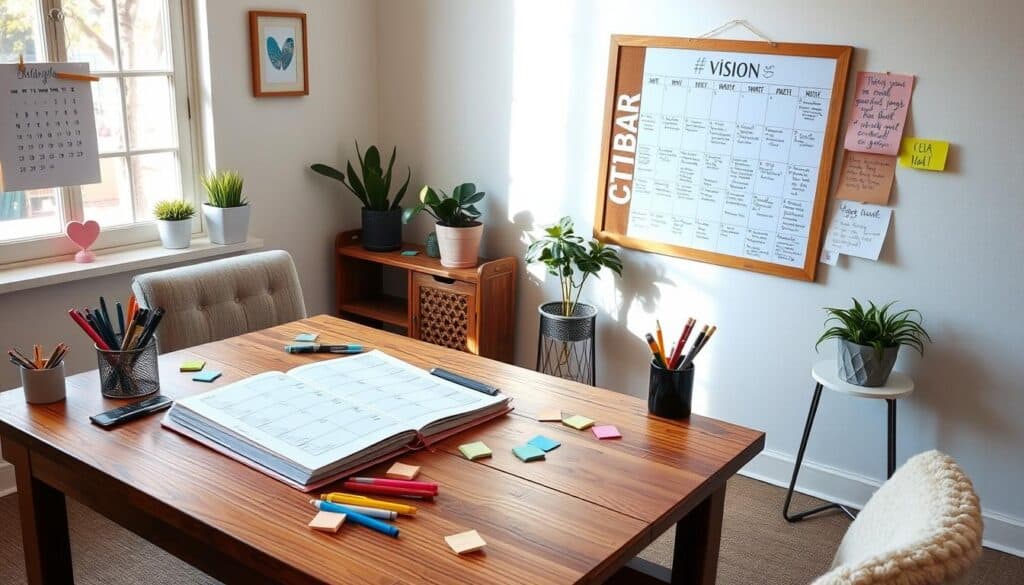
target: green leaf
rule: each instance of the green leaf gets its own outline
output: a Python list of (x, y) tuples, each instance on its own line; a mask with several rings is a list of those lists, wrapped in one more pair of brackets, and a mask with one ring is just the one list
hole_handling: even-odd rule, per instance
[(377, 210), (387, 210), (388, 208), (386, 191), (384, 181), (378, 170), (370, 169), (368, 173), (364, 176), (366, 195), (372, 209)]
[(440, 203), (440, 199), (437, 194), (435, 190), (428, 185), (424, 185), (420, 192), (420, 201), (429, 205), (436, 205)]
[(363, 165), (364, 177), (370, 171), (376, 171), (378, 174), (383, 175), (383, 171), (381, 168), (379, 151), (376, 146), (370, 146), (366, 151)]
[(468, 195), (468, 197), (463, 197), (461, 201), (462, 205), (471, 205), (480, 201), (484, 198), (485, 194), (484, 192), (479, 192)]
[(423, 203), (409, 208), (404, 209), (402, 215), (402, 220), (404, 224), (407, 224), (421, 212), (426, 207)]
[(345, 175), (340, 171), (328, 165), (320, 163), (317, 163), (310, 166), (310, 169), (322, 175), (339, 181), (343, 183), (345, 182)]
[(404, 197), (406, 193), (411, 177), (411, 168), (408, 168), (407, 173), (407, 178), (403, 184), (396, 193), (393, 201), (390, 209), (396, 209), (400, 207), (400, 204)]
[(363, 202), (364, 206), (368, 206), (365, 188), (355, 171), (350, 162), (347, 165), (347, 174), (349, 182), (349, 189)]
[(456, 212), (458, 209), (458, 204), (456, 200), (452, 198), (446, 198), (436, 205), (434, 207), (435, 212), (443, 225), (457, 227), (457, 225), (452, 225), (457, 223)]

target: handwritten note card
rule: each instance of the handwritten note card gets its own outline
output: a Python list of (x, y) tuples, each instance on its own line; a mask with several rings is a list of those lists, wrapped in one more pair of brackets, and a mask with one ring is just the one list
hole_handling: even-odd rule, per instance
[(841, 172), (839, 186), (836, 193), (836, 198), (854, 201), (883, 205), (888, 203), (895, 173), (896, 159), (890, 156), (846, 151)]
[(910, 75), (858, 72), (855, 91), (854, 108), (845, 139), (845, 149), (894, 156), (898, 154), (913, 89), (914, 77)]
[(0, 125), (0, 191), (14, 191), (96, 183), (101, 179), (97, 151), (97, 137), (90, 82), (55, 78), (56, 71), (84, 74), (89, 72), (88, 63), (30, 63), (21, 72), (17, 64), (0, 64)]
[(936, 171), (944, 171), (949, 148), (949, 142), (908, 137), (902, 141), (902, 145), (899, 160), (901, 166), (918, 169)]
[(874, 260), (878, 259), (890, 222), (892, 210), (886, 207), (849, 201), (838, 201), (839, 205), (835, 212), (826, 238), (825, 249), (833, 253), (839, 253)]

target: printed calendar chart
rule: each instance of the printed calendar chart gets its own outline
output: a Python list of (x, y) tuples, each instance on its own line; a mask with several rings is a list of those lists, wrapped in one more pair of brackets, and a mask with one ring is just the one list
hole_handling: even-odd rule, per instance
[(827, 58), (653, 48), (646, 49), (636, 142), (636, 158), (626, 236), (792, 267), (804, 267), (837, 63), (835, 59)]
[(97, 140), (91, 83), (83, 81), (59, 79), (54, 74), (58, 71), (88, 75), (88, 65), (84, 63), (26, 63), (22, 72), (17, 64), (0, 64), (0, 175), (0, 191), (15, 191), (94, 183), (101, 181), (97, 150)]

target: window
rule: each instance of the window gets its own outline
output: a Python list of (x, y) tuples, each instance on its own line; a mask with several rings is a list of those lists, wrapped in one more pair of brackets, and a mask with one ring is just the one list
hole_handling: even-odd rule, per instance
[[(183, 199), (196, 202), (195, 154), (189, 112), (189, 88), (185, 52), (187, 47), (182, 0), (4, 0), (0, 5), (0, 62), (16, 62), (21, 54), (26, 61), (86, 62), (101, 81), (92, 84), (101, 172), (101, 183), (71, 187), (0, 194), (0, 264), (73, 252), (73, 247), (61, 235), (66, 221), (95, 219), (104, 228), (96, 248), (138, 243), (157, 239), (151, 211), (154, 203), (162, 199)], [(201, 226), (196, 218), (194, 230)]]

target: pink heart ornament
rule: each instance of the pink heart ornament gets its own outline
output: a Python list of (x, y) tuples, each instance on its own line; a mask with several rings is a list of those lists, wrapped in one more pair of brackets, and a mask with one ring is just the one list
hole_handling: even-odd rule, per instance
[(100, 231), (100, 225), (95, 220), (88, 220), (84, 222), (72, 221), (67, 223), (65, 230), (66, 237), (82, 249), (75, 256), (75, 261), (81, 263), (86, 263), (91, 262), (95, 259), (95, 255), (87, 249), (98, 239)]

